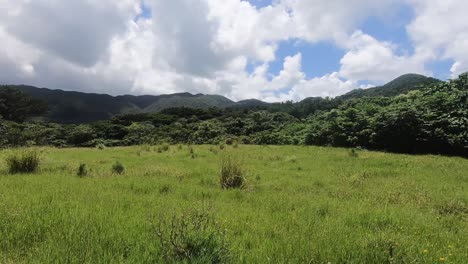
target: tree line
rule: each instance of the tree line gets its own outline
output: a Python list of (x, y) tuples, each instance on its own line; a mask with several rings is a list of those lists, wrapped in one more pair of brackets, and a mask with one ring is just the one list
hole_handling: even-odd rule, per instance
[(122, 115), (108, 120), (86, 124), (66, 125), (31, 120), (24, 122), (29, 118), (47, 110), (45, 105), (14, 89), (0, 89), (0, 146), (7, 147), (33, 145), (48, 145), (60, 147), (91, 147), (101, 144), (108, 146), (125, 146), (143, 144), (181, 143), (200, 144), (214, 144), (237, 141), (242, 144), (277, 145), (310, 145), (361, 148), (413, 154), (426, 153), (468, 156), (468, 74), (463, 74), (457, 79), (430, 85), (408, 93), (390, 97), (363, 97), (347, 99), (311, 98), (298, 103), (289, 102), (253, 108), (207, 109), (174, 108), (155, 113), (146, 113)]

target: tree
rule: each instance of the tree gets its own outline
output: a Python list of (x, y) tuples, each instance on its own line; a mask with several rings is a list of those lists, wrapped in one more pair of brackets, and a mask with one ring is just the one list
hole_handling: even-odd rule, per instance
[(9, 86), (2, 86), (0, 89), (0, 116), (7, 120), (18, 122), (24, 122), (28, 117), (40, 115), (47, 111), (47, 107), (46, 103), (41, 101), (32, 99), (31, 97), (23, 93), (17, 89)]

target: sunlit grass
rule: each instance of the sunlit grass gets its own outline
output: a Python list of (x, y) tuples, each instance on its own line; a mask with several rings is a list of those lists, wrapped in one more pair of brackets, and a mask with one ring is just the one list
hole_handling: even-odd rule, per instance
[[(207, 146), (172, 146), (161, 152), (154, 146), (123, 148), (87, 149), (41, 149), (41, 166), (36, 174), (9, 175), (5, 159), (16, 150), (0, 151), (0, 263), (137, 263), (164, 262), (163, 253), (168, 250), (161, 247), (156, 226), (190, 210), (203, 207), (208, 204), (216, 221), (216, 227), (223, 230), (232, 262), (241, 263), (466, 263), (468, 256), (468, 160), (460, 158), (398, 155), (356, 150), (356, 155), (350, 155), (348, 150), (312, 147), (241, 146), (227, 146), (223, 149)], [(244, 189), (222, 190), (219, 181), (222, 152), (228, 152), (242, 162), (248, 184)], [(113, 173), (113, 167), (118, 161), (126, 169), (124, 174)], [(82, 164), (86, 164), (87, 177), (77, 177), (77, 169)]]

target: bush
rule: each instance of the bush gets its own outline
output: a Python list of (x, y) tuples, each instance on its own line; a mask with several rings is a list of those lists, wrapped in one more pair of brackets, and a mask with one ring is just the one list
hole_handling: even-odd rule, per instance
[(351, 149), (349, 153), (349, 155), (350, 157), (355, 158), (359, 157), (359, 155), (357, 151), (355, 150), (357, 149)]
[(112, 172), (116, 174), (123, 174), (125, 170), (124, 166), (119, 162), (116, 162), (112, 167)]
[(80, 164), (78, 168), (77, 175), (79, 177), (84, 177), (88, 175), (88, 171), (86, 167), (86, 164)]
[(170, 221), (160, 221), (157, 230), (157, 235), (159, 239), (163, 257), (165, 263), (228, 263), (230, 253), (225, 238), (225, 234), (217, 224), (212, 214), (204, 210), (196, 210), (177, 216), (173, 216)]
[(192, 159), (195, 159), (196, 157), (196, 155), (193, 147), (191, 146), (189, 146), (189, 154)]
[(96, 148), (100, 150), (104, 150), (105, 149), (105, 145), (101, 143), (100, 143), (96, 145)]
[(224, 143), (220, 143), (219, 145), (219, 149), (222, 150), (223, 150), (227, 147), (226, 146)]
[(157, 148), (157, 152), (160, 153), (162, 153), (168, 151), (170, 149), (170, 145), (168, 144), (164, 144), (162, 145)]
[(25, 173), (32, 173), (36, 172), (39, 167), (40, 163), (40, 159), (39, 154), (35, 151), (25, 151), (25, 152), (13, 154), (6, 159), (8, 170), (10, 174)]
[(236, 159), (229, 155), (227, 155), (222, 158), (221, 162), (220, 179), (221, 188), (226, 189), (241, 188), (245, 187), (246, 181), (244, 176), (245, 172), (240, 161)]

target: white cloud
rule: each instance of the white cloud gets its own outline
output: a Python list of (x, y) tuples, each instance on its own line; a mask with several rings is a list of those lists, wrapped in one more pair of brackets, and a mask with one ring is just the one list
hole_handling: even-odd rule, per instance
[[(468, 28), (464, 12), (468, 5), (462, 0), (387, 0), (378, 1), (356, 0), (276, 0), (269, 6), (257, 8), (247, 1), (235, 0), (143, 0), (146, 6), (151, 8), (152, 18), (134, 20), (139, 11), (140, 0), (77, 0), (71, 1), (49, 0), (0, 0), (0, 42), (3, 48), (0, 52), (0, 83), (23, 83), (46, 87), (115, 94), (158, 94), (188, 91), (195, 93), (222, 94), (233, 99), (298, 100), (311, 96), (337, 96), (358, 86), (359, 81), (365, 80), (381, 83), (408, 72), (426, 73), (425, 64), (432, 60), (449, 58), (455, 61), (452, 70), (455, 75), (468, 66)], [(403, 1), (408, 1), (415, 9), (415, 18), (408, 27), (408, 32), (415, 45), (413, 55), (398, 55), (396, 44), (381, 41), (358, 30), (360, 25), (368, 16), (389, 17)], [(301, 53), (278, 59), (277, 50), (280, 42), (292, 39), (311, 43), (330, 42), (346, 51), (340, 69), (320, 77), (308, 78), (303, 70)], [(272, 77), (269, 70), (272, 61), (284, 59), (283, 69)], [(255, 67), (252, 72), (246, 70)]]
[(455, 62), (452, 68), (452, 73), (455, 78), (460, 72), (468, 70), (468, 20), (466, 17), (466, 11), (468, 8), (468, 1), (460, 0), (409, 0), (414, 7), (416, 17), (407, 28), (409, 34), (415, 44), (417, 52), (426, 54), (428, 59), (453, 59)]
[(325, 1), (321, 0), (280, 0), (280, 3), (289, 11), (294, 22), (296, 37), (312, 42), (325, 41), (334, 41), (337, 45), (341, 45), (345, 43), (350, 33), (354, 31), (362, 22), (370, 16), (390, 16), (402, 1), (400, 0), (381, 0), (377, 1), (359, 0), (329, 0)]
[(356, 81), (361, 80), (366, 80), (378, 83), (382, 83), (387, 82), (405, 73), (426, 73), (424, 69), (424, 60), (420, 57), (416, 55), (412, 56), (401, 55), (401, 56), (396, 55), (397, 48), (394, 44), (387, 42), (381, 42), (359, 30), (352, 35), (347, 43), (349, 50), (341, 60), (341, 64), (340, 75), (348, 79)]
[(114, 35), (125, 31), (127, 21), (135, 16), (139, 6), (137, 0), (130, 0), (116, 1), (110, 0), (88, 1), (36, 0), (32, 1), (22, 0), (18, 2), (3, 0), (1, 4), (5, 7), (0, 12), (0, 22), (8, 32), (24, 42), (54, 54), (64, 59), (83, 66), (91, 66), (104, 56), (111, 39)]

